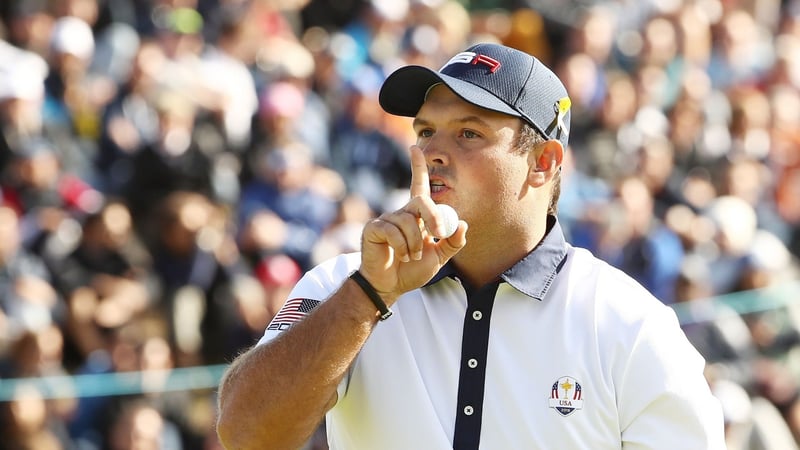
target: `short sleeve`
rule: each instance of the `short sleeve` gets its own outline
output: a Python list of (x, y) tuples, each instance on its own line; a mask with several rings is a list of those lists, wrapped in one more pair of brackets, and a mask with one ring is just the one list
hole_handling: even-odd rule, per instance
[(622, 443), (622, 448), (628, 450), (659, 449), (685, 449), (722, 450), (726, 449), (721, 405), (713, 395), (704, 375), (705, 361), (690, 343), (681, 329), (673, 311), (665, 307), (651, 311), (644, 319), (640, 332), (624, 368), (618, 386), (618, 396)]

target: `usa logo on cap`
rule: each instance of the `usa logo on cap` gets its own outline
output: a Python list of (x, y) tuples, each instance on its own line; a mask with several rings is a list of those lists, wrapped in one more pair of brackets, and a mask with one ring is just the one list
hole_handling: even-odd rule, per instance
[(583, 409), (582, 386), (575, 378), (568, 376), (564, 376), (555, 381), (551, 388), (549, 403), (549, 407), (553, 409), (563, 416), (567, 416), (578, 410)]
[(488, 66), (491, 73), (495, 72), (501, 67), (501, 63), (497, 60), (488, 56), (469, 51), (464, 51), (451, 58), (439, 71), (442, 72), (447, 67), (453, 64), (460, 63), (466, 63), (476, 65), (480, 63)]

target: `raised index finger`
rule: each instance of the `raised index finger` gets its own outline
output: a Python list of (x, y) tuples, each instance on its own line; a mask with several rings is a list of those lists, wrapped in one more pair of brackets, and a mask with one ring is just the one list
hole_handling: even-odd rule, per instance
[(422, 149), (416, 145), (412, 145), (410, 149), (411, 165), (411, 169), (412, 173), (410, 191), (411, 198), (419, 196), (430, 197), (430, 192), (429, 175), (426, 160)]

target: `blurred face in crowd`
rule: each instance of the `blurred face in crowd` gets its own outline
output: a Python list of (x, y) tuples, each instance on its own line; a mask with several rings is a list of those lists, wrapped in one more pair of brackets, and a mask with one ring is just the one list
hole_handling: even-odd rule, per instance
[(160, 234), (162, 243), (174, 254), (186, 256), (192, 254), (197, 248), (199, 234), (211, 224), (214, 214), (214, 208), (207, 198), (201, 195), (187, 192), (177, 192), (167, 199), (164, 206), (165, 210)]
[(10, 412), (11, 420), (23, 434), (31, 433), (42, 427), (47, 418), (47, 408), (44, 400), (40, 392), (35, 388), (30, 386), (16, 388), (12, 401), (8, 405)]
[(66, 80), (77, 80), (84, 76), (89, 66), (90, 60), (81, 58), (75, 55), (68, 53), (58, 53), (53, 56), (52, 66), (58, 68), (59, 71)]
[(19, 248), (20, 242), (18, 219), (16, 212), (10, 208), (0, 206), (0, 265), (2, 265), (15, 255)]
[(104, 210), (102, 216), (102, 222), (110, 245), (115, 247), (121, 245), (128, 240), (132, 232), (132, 218), (129, 210), (125, 205), (118, 203), (113, 203)]
[(379, 128), (384, 114), (377, 100), (377, 94), (371, 93), (367, 94), (353, 93), (351, 100), (352, 116), (357, 127), (362, 130), (371, 130), (375, 128)]
[(136, 405), (123, 413), (113, 426), (110, 442), (112, 450), (158, 450), (162, 448), (161, 435), (164, 428), (164, 419), (160, 412), (153, 407), (142, 405)]
[(175, 156), (181, 155), (188, 150), (191, 144), (192, 136), (192, 132), (195, 122), (196, 109), (189, 99), (184, 98), (180, 93), (175, 92), (163, 93), (159, 101), (160, 146), (159, 147), (161, 151), (168, 155)]
[(644, 41), (645, 49), (643, 58), (651, 63), (663, 66), (667, 65), (676, 55), (678, 51), (677, 33), (674, 24), (670, 21), (664, 18), (656, 18), (647, 23), (644, 32)]
[(632, 79), (627, 74), (617, 73), (609, 77), (606, 96), (601, 109), (601, 119), (604, 127), (614, 130), (619, 128), (626, 123), (632, 120), (636, 113), (636, 89)]
[(267, 177), (273, 181), (281, 190), (290, 191), (303, 188), (307, 186), (312, 174), (313, 168), (313, 162), (312, 157), (308, 149), (301, 144), (291, 143), (283, 147), (274, 149), (266, 158), (265, 164), (267, 172)]
[(642, 178), (646, 183), (649, 189), (655, 192), (661, 191), (667, 183), (669, 178), (673, 171), (674, 163), (674, 150), (670, 141), (659, 139), (645, 144), (640, 153), (640, 170)]
[(653, 199), (650, 191), (644, 181), (639, 178), (631, 177), (624, 180), (620, 185), (618, 189), (618, 194), (620, 202), (624, 209), (626, 219), (632, 231), (640, 236), (647, 234), (652, 219), (653, 205)]
[(45, 190), (54, 186), (55, 182), (59, 179), (61, 172), (61, 166), (57, 157), (52, 151), (46, 150), (44, 151), (37, 151), (36, 154), (23, 156), (17, 158), (15, 164), (15, 174), (22, 185), (32, 189)]
[(11, 15), (8, 26), (8, 33), (9, 41), (13, 42), (23, 48), (30, 49), (38, 52), (44, 54), (49, 45), (49, 32), (54, 21), (53, 16), (49, 14), (42, 8), (34, 9), (23, 14)]
[(57, 17), (68, 16), (72, 16), (80, 18), (88, 24), (92, 25), (97, 21), (99, 14), (98, 0), (62, 0), (58, 2), (53, 2), (53, 9)]
[(765, 174), (768, 169), (756, 160), (746, 159), (741, 159), (733, 162), (725, 169), (723, 180), (723, 192), (743, 199), (752, 205), (756, 205), (761, 198), (766, 179)]
[(166, 60), (166, 56), (163, 50), (156, 42), (150, 41), (144, 41), (140, 46), (132, 63), (130, 81), (132, 90), (141, 93), (145, 93), (152, 92), (157, 86), (159, 74), (163, 74)]
[(129, 238), (132, 232), (132, 220), (129, 209), (124, 205), (119, 203), (111, 203), (102, 210), (97, 217), (93, 217), (86, 221), (83, 228), (84, 241), (91, 245), (95, 245), (109, 249), (116, 249), (123, 245)]

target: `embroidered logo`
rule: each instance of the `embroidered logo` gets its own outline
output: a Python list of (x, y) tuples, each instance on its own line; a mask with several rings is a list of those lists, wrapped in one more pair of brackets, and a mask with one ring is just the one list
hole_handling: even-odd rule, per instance
[(495, 59), (485, 55), (474, 53), (476, 52), (461, 52), (450, 59), (440, 70), (440, 72), (450, 65), (458, 63), (464, 63), (476, 65), (481, 64), (488, 66), (491, 73), (495, 72), (501, 67), (501, 63)]
[(581, 384), (573, 377), (565, 376), (558, 379), (552, 386), (549, 401), (549, 407), (554, 409), (563, 416), (569, 415), (575, 411), (582, 409), (583, 405), (582, 392)]

